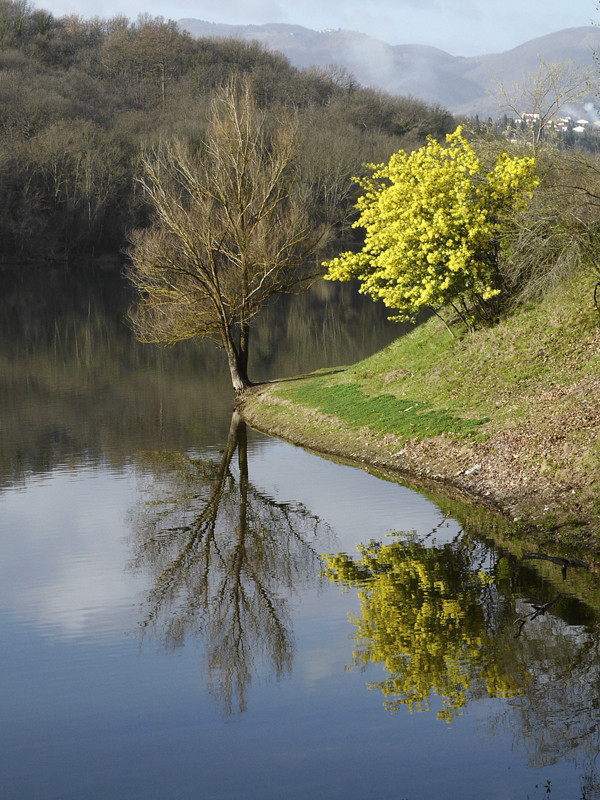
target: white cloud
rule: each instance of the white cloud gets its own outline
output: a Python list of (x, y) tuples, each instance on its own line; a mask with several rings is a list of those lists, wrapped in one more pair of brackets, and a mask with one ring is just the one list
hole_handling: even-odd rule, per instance
[(57, 637), (122, 635), (123, 628), (133, 629), (136, 623), (136, 607), (141, 587), (139, 578), (124, 568), (131, 557), (126, 539), (129, 532), (125, 524), (131, 500), (132, 480), (123, 475), (82, 470), (75, 474), (57, 470), (39, 480), (31, 480), (26, 487), (4, 491), (0, 499), (2, 518), (0, 529), (3, 550), (0, 565), (0, 607), (20, 621), (33, 625), (45, 635)]

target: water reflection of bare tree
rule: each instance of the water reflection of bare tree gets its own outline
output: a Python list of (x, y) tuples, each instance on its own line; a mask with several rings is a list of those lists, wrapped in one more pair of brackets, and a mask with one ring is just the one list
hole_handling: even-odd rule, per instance
[[(246, 425), (234, 412), (225, 449), (219, 458), (198, 458), (179, 453), (163, 452), (146, 456), (146, 491), (150, 496), (136, 516), (134, 568), (150, 572), (154, 584), (147, 597), (141, 626), (143, 634), (153, 631), (171, 648), (182, 645), (187, 634), (198, 632), (204, 637), (207, 651), (209, 688), (219, 699), (227, 714), (245, 711), (247, 690), (260, 662), (267, 662), (278, 679), (291, 669), (294, 648), (288, 609), (288, 596), (319, 574), (319, 558), (313, 544), (327, 527), (302, 505), (280, 502), (255, 487), (249, 479)], [(237, 469), (233, 460), (237, 449)]]

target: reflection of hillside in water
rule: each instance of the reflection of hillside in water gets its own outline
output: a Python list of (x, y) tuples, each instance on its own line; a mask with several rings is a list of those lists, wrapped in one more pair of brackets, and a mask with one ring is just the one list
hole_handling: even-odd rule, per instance
[(259, 667), (266, 664), (278, 679), (292, 669), (294, 645), (287, 599), (318, 576), (319, 558), (314, 548), (317, 539), (328, 532), (327, 526), (298, 503), (285, 502), (266, 495), (251, 482), (248, 470), (246, 425), (234, 411), (226, 446), (220, 458), (196, 457), (170, 451), (153, 452), (140, 460), (146, 496), (134, 520), (134, 568), (151, 574), (153, 585), (144, 605), (142, 635), (152, 632), (168, 647), (183, 646), (186, 636), (201, 634), (207, 651), (208, 685), (226, 714), (246, 711), (248, 689)]
[(346, 283), (319, 281), (306, 295), (282, 295), (277, 302), (264, 308), (253, 333), (252, 349), (254, 361), (251, 365), (251, 377), (257, 381), (299, 374), (319, 368), (351, 364), (372, 354), (412, 327), (389, 322), (386, 317), (390, 310), (357, 293), (357, 286)]
[[(210, 343), (184, 343), (169, 350), (136, 342), (123, 320), (130, 296), (119, 274), (108, 272), (90, 276), (54, 271), (20, 276), (16, 273), (3, 273), (0, 279), (0, 408), (3, 429), (0, 445), (0, 467), (4, 482), (16, 480), (27, 474), (44, 472), (60, 464), (90, 463), (102, 459), (117, 469), (147, 442), (183, 449), (226, 439), (233, 396), (223, 354)], [(379, 348), (399, 333), (398, 328), (387, 322), (382, 310), (347, 286), (316, 286), (308, 296), (285, 297), (265, 310), (254, 331), (251, 377), (260, 380), (355, 360)]]

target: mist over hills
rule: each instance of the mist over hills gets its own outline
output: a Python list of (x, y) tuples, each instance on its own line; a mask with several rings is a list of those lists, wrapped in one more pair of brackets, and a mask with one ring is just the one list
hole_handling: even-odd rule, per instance
[[(570, 59), (583, 66), (594, 65), (594, 51), (600, 52), (600, 27), (588, 26), (565, 29), (530, 41), (504, 52), (472, 57), (454, 56), (440, 49), (424, 45), (391, 45), (356, 31), (336, 30), (315, 31), (298, 25), (275, 23), (260, 25), (233, 25), (214, 23), (193, 19), (180, 19), (178, 25), (195, 37), (236, 38), (259, 41), (271, 50), (281, 51), (297, 67), (341, 65), (347, 68), (362, 85), (381, 89), (394, 94), (411, 95), (432, 103), (439, 103), (456, 114), (488, 116), (497, 116), (502, 110), (486, 90), (496, 79), (508, 84), (522, 79), (525, 73), (537, 71), (540, 56), (549, 63)], [(589, 102), (598, 101), (596, 93), (591, 89)]]

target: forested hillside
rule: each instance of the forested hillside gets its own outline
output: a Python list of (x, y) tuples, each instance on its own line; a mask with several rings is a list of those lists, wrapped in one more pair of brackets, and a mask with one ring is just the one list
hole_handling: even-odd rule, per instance
[[(508, 85), (514, 81), (521, 82), (523, 74), (538, 70), (540, 56), (547, 63), (570, 60), (584, 68), (594, 66), (594, 53), (600, 49), (600, 29), (593, 25), (565, 29), (527, 41), (509, 50), (467, 57), (462, 53), (451, 54), (441, 49), (423, 44), (409, 44), (410, 30), (389, 33), (407, 37), (404, 43), (393, 45), (354, 30), (330, 29), (317, 31), (297, 25), (278, 23), (258, 25), (230, 25), (187, 18), (178, 20), (180, 27), (197, 37), (208, 36), (229, 37), (262, 42), (272, 50), (285, 54), (294, 66), (340, 64), (353, 73), (362, 84), (397, 94), (416, 96), (430, 103), (441, 103), (455, 114), (495, 118), (505, 110), (489, 90), (498, 79)], [(596, 103), (596, 89), (590, 84), (587, 100)]]
[(251, 74), (256, 101), (276, 114), (282, 105), (298, 110), (300, 138), (299, 179), (308, 184), (315, 202), (313, 213), (336, 223), (339, 238), (348, 236), (348, 221), (356, 196), (350, 177), (362, 173), (364, 162), (386, 159), (400, 147), (410, 149), (423, 143), (428, 134), (440, 137), (455, 127), (451, 115), (441, 107), (360, 87), (344, 69), (297, 69), (281, 54), (269, 52), (258, 44), (234, 40), (194, 39), (163, 18), (141, 17), (134, 23), (124, 17), (85, 20), (77, 16), (57, 18), (45, 11), (33, 9), (25, 0), (0, 2), (0, 258), (3, 263), (67, 262), (118, 251), (127, 245), (128, 231), (146, 224), (148, 211), (136, 178), (140, 150), (176, 136), (200, 145), (212, 92), (234, 73)]

